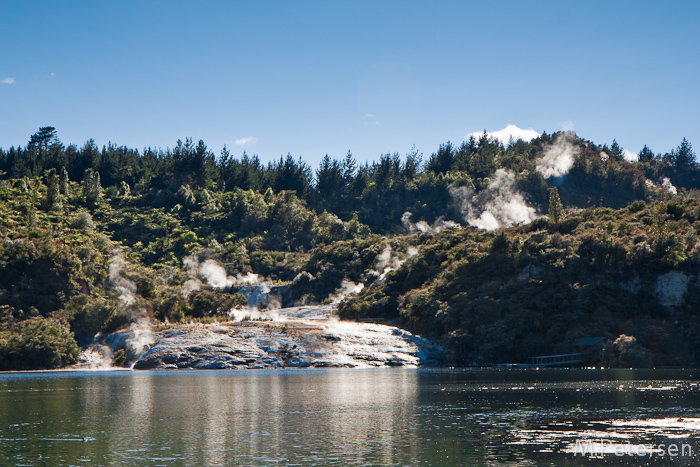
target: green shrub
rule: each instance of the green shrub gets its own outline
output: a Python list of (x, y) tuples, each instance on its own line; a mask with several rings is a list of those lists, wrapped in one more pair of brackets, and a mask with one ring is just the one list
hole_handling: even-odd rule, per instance
[(628, 209), (630, 213), (636, 213), (645, 209), (646, 207), (646, 203), (642, 200), (637, 200), (629, 204)]
[[(193, 317), (197, 318), (220, 315), (226, 315), (230, 310), (236, 306), (247, 304), (247, 300), (242, 295), (238, 294), (232, 295), (227, 293), (204, 290), (199, 290), (190, 293), (189, 297), (190, 309), (189, 314)], [(243, 303), (241, 303), (241, 297), (243, 297)]]
[(79, 350), (72, 333), (66, 323), (52, 318), (34, 317), (23, 321), (4, 323), (0, 328), (0, 370), (39, 370), (60, 368), (75, 363), (79, 354)]
[(74, 216), (71, 222), (71, 227), (77, 230), (87, 231), (91, 231), (95, 229), (95, 224), (89, 212), (85, 211), (81, 211)]

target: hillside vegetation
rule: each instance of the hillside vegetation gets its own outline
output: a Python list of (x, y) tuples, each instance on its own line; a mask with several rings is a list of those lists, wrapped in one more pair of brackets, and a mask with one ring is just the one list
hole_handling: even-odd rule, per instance
[[(139, 151), (111, 145), (98, 149), (91, 140), (81, 148), (62, 145), (54, 128), (44, 127), (23, 147), (0, 151), (0, 370), (54, 368), (74, 363), (80, 350), (96, 337), (141, 322), (178, 322), (224, 316), (231, 307), (242, 306), (246, 299), (235, 291), (244, 284), (263, 283), (289, 286), (286, 304), (337, 302), (349, 293), (360, 292), (339, 303), (339, 314), (346, 319), (385, 318), (436, 339), (446, 347), (455, 365), (529, 361), (530, 356), (569, 351), (576, 337), (601, 336), (617, 343), (611, 352), (596, 358), (606, 365), (696, 365), (698, 360), (697, 321), (691, 305), (697, 292), (698, 174), (694, 152), (687, 141), (666, 155), (655, 154), (645, 147), (636, 163), (625, 162), (619, 145), (599, 146), (570, 133), (544, 134), (530, 142), (516, 141), (506, 145), (486, 137), (471, 139), (457, 147), (447, 142), (426, 160), (416, 151), (404, 157), (386, 154), (372, 164), (358, 165), (350, 153), (340, 161), (325, 157), (316, 171), (290, 155), (264, 166), (256, 156), (235, 159), (225, 148), (217, 158), (203, 143), (179, 142), (174, 149)], [(561, 210), (546, 218), (554, 200), (560, 200)]]
[(538, 219), (527, 225), (489, 233), (473, 228), (447, 230), (437, 235), (419, 235), (420, 253), (357, 296), (350, 298), (340, 305), (340, 316), (349, 319), (375, 318), (398, 319), (412, 330), (439, 337), (451, 353), (452, 362), (464, 364), (519, 362), (528, 363), (531, 356), (569, 353), (581, 350), (573, 346), (577, 338), (599, 336), (614, 341), (621, 335), (634, 336), (637, 342), (636, 351), (622, 356), (614, 349), (592, 356), (591, 364), (632, 366), (665, 365), (697, 365), (700, 361), (700, 320), (696, 305), (700, 295), (700, 256), (698, 238), (700, 226), (700, 203), (697, 192), (650, 205), (638, 201), (618, 210), (608, 208), (572, 210), (557, 224)]

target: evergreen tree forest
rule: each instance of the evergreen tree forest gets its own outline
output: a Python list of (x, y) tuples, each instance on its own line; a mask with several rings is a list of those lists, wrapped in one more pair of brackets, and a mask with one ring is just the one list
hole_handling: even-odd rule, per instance
[[(92, 139), (79, 146), (61, 143), (57, 129), (47, 125), (30, 136), (25, 146), (0, 149), (0, 370), (60, 368), (75, 362), (80, 350), (100, 334), (116, 331), (145, 316), (153, 323), (176, 323), (225, 315), (243, 297), (206, 288), (184, 295), (183, 288), (192, 275), (186, 260), (216, 260), (230, 277), (259, 277), (267, 283), (290, 286), (289, 304), (329, 303), (345, 281), (365, 284), (362, 292), (342, 300), (337, 311), (344, 319), (383, 318), (444, 344), (455, 365), (515, 361), (564, 350), (577, 337), (635, 335), (641, 350), (629, 358), (638, 364), (700, 364), (700, 322), (689, 304), (698, 283), (700, 259), (700, 170), (691, 143), (685, 139), (665, 154), (643, 147), (636, 162), (625, 161), (620, 145), (599, 145), (572, 134), (556, 133), (504, 144), (486, 134), (458, 144), (443, 143), (428, 157), (415, 150), (406, 155), (382, 154), (374, 162), (359, 164), (350, 152), (338, 158), (324, 156), (317, 168), (289, 154), (264, 164), (257, 155), (233, 155), (225, 146), (217, 155), (202, 141), (178, 140), (173, 148), (139, 150), (111, 144), (99, 148)], [(686, 276), (684, 300), (665, 303), (634, 284), (652, 284), (659, 275), (680, 271)]]

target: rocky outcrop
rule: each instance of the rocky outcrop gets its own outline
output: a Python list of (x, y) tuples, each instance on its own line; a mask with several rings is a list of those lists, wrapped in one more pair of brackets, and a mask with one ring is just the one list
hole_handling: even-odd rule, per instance
[(690, 280), (687, 274), (677, 271), (671, 271), (658, 277), (656, 288), (656, 294), (660, 304), (666, 307), (683, 305), (685, 294), (687, 293)]
[(179, 368), (212, 369), (303, 367), (357, 367), (438, 365), (444, 362), (443, 350), (426, 340), (396, 327), (379, 324), (336, 321), (330, 318), (330, 307), (319, 307), (282, 308), (268, 314), (253, 311), (249, 320), (244, 315), (241, 321), (205, 325), (201, 324), (180, 325), (155, 333), (155, 344), (135, 361), (134, 369), (156, 369)]

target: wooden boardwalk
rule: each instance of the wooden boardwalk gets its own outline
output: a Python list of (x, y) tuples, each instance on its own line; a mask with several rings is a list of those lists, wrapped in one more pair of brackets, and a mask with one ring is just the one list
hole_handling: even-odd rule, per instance
[(566, 354), (543, 356), (532, 357), (532, 365), (541, 367), (550, 366), (560, 366), (581, 364), (583, 361), (583, 353), (573, 353), (571, 354)]

